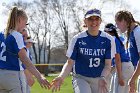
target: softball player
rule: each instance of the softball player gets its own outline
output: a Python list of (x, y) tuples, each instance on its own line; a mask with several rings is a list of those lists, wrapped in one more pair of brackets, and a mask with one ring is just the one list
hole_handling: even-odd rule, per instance
[(54, 91), (60, 90), (60, 87), (65, 77), (69, 74), (73, 67), (73, 78), (72, 82), (74, 91), (76, 93), (108, 93), (106, 78), (109, 74), (111, 69), (111, 60), (114, 55), (115, 51), (115, 42), (113, 37), (108, 34), (99, 30), (99, 27), (101, 23), (101, 11), (97, 9), (93, 9), (88, 11), (87, 12), (85, 15), (85, 19), (84, 21), (88, 29), (87, 31), (83, 31), (75, 36), (73, 38), (70, 44), (66, 55), (68, 58), (68, 59), (63, 68), (59, 76), (57, 77), (53, 80), (52, 89)]
[(115, 60), (116, 65), (115, 65), (117, 70), (116, 74), (115, 85), (114, 84), (115, 88), (113, 89), (115, 89), (113, 93), (129, 93), (129, 90), (128, 81), (132, 75), (133, 71), (134, 73), (134, 68), (131, 61), (130, 62), (130, 58), (127, 51), (126, 51), (122, 41), (121, 40), (117, 32), (116, 27), (112, 24), (110, 23), (106, 25), (105, 28), (105, 32), (109, 33), (110, 35), (114, 36), (116, 45), (116, 49)]
[(23, 79), (25, 79), (25, 77), (24, 73), (22, 69), (23, 69), (21, 61), (23, 62), (23, 63), (26, 67), (37, 79), (42, 87), (46, 87), (45, 88), (50, 86), (49, 82), (45, 79), (34, 66), (31, 62), (29, 58), (27, 57), (24, 43), (22, 34), (21, 33), (26, 26), (27, 18), (28, 20), (26, 13), (21, 9), (16, 8), (18, 7), (13, 7), (11, 11), (7, 25), (7, 27), (5, 33), (5, 38), (4, 42), (3, 42), (0, 37), (1, 43), (1, 50), (0, 55), (1, 53), (0, 62), (0, 93), (26, 93), (25, 90), (26, 90), (25, 84), (21, 84), (23, 83)]
[[(135, 93), (136, 91), (136, 85), (135, 83), (137, 79), (140, 74), (140, 65), (139, 61), (140, 55), (140, 38), (139, 40), (140, 34), (140, 26), (138, 26), (139, 23), (134, 19), (132, 14), (128, 11), (122, 10), (124, 11), (120, 11), (116, 13), (115, 18), (116, 23), (118, 27), (121, 31), (121, 32), (125, 32), (127, 29), (127, 48), (129, 48), (131, 60), (135, 68), (136, 68), (134, 73), (131, 79), (130, 80), (130, 84), (129, 82), (130, 87), (130, 91), (131, 93)], [(139, 90), (138, 93), (140, 92)]]

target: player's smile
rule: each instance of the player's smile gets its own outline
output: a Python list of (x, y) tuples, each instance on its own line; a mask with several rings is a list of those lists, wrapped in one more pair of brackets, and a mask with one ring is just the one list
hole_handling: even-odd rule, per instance
[(93, 30), (98, 29), (100, 25), (101, 21), (101, 18), (96, 16), (92, 16), (86, 19), (86, 21), (87, 27)]

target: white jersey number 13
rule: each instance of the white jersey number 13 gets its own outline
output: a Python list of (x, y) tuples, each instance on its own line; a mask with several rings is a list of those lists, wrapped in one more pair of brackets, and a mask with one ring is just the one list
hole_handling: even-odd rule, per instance
[[(100, 64), (100, 58), (93, 58), (95, 59), (91, 58), (89, 60), (90, 62), (89, 67), (98, 67)], [(93, 63), (93, 61), (94, 61), (94, 62)]]

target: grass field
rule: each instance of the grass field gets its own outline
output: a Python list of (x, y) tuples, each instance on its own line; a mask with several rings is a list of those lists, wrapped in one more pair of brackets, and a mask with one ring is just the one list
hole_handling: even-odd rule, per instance
[[(62, 86), (61, 87), (60, 91), (55, 93), (74, 93), (72, 87), (71, 76), (70, 76), (66, 78)], [(52, 93), (51, 90), (42, 89), (39, 84), (40, 83), (36, 82), (31, 89), (31, 93)], [(46, 78), (50, 81), (53, 81), (51, 80), (55, 77), (51, 76)]]

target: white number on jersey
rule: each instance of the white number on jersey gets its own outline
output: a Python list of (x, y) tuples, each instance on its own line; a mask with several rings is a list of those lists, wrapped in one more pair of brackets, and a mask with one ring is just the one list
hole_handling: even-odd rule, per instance
[(0, 53), (0, 60), (7, 62), (6, 61), (6, 56), (3, 56), (3, 54), (6, 50), (6, 47), (4, 43), (3, 42), (1, 43), (2, 51)]
[[(90, 58), (89, 60), (90, 62), (89, 67), (98, 67), (100, 64), (100, 58), (94, 58), (94, 59), (93, 61), (93, 58)], [(94, 61), (94, 63), (92, 62)]]

